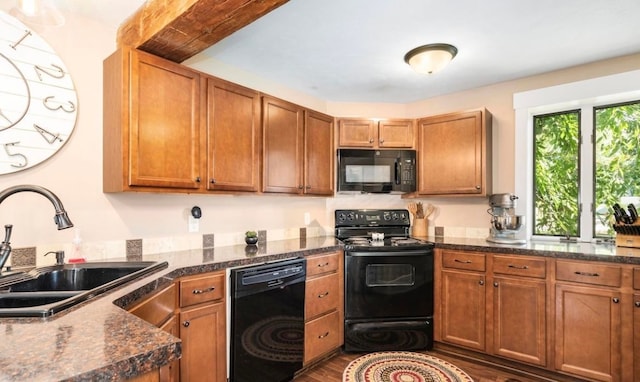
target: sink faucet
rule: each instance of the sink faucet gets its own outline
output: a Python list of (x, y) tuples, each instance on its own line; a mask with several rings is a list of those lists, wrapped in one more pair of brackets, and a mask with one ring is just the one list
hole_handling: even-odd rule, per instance
[[(18, 185), (16, 186), (10, 187), (0, 192), (0, 204), (8, 197), (16, 193), (28, 191), (40, 194), (47, 198), (54, 206), (56, 213), (54, 217), (54, 220), (59, 230), (66, 229), (74, 226), (70, 220), (59, 198), (51, 191), (43, 187), (35, 185)], [(10, 239), (12, 231), (12, 225), (8, 223), (5, 227), (5, 238), (0, 245), (0, 273), (11, 252)]]

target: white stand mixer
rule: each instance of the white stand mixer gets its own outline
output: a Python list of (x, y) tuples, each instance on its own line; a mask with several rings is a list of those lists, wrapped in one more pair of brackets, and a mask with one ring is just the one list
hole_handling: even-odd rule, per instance
[(491, 223), (490, 236), (485, 239), (489, 242), (504, 244), (525, 244), (527, 240), (515, 237), (521, 229), (524, 223), (524, 216), (515, 214), (516, 200), (519, 198), (513, 194), (495, 194), (490, 196), (489, 203), (491, 207), (487, 211), (492, 217)]

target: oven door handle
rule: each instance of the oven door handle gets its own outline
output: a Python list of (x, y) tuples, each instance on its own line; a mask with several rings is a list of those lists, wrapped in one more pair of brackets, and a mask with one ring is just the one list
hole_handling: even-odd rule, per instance
[(415, 320), (397, 321), (377, 322), (355, 323), (350, 324), (350, 329), (353, 331), (367, 331), (384, 330), (390, 328), (404, 328), (423, 327), (430, 324), (430, 319), (425, 319), (423, 320)]
[(434, 251), (430, 248), (423, 250), (404, 250), (399, 247), (398, 246), (398, 250), (370, 251), (349, 251), (345, 252), (345, 256), (364, 257), (376, 257), (393, 256), (397, 258), (407, 256), (432, 256)]

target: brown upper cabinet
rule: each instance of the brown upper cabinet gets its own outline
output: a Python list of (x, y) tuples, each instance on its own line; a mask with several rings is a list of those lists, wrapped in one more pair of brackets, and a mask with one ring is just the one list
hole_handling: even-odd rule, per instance
[(136, 50), (120, 49), (104, 61), (104, 81), (103, 132), (104, 136), (103, 187), (105, 192), (114, 192), (152, 189), (158, 187), (171, 190), (176, 189), (194, 190), (200, 188), (200, 78), (197, 72), (192, 71), (185, 67)]
[(207, 139), (207, 189), (212, 190), (243, 191), (257, 192), (260, 188), (260, 140), (261, 136), (260, 115), (260, 96), (259, 92), (231, 83), (218, 79), (206, 77), (207, 101), (206, 115)]
[(338, 147), (386, 148), (414, 148), (414, 121), (406, 119), (393, 119), (376, 121), (371, 119), (357, 119), (343, 118), (338, 120)]
[(270, 96), (263, 96), (262, 106), (263, 118), (263, 192), (298, 194), (321, 195), (333, 195), (333, 125), (334, 118)]
[(492, 180), (491, 173), (491, 114), (484, 109), (446, 114), (418, 119), (418, 161), (419, 179), (417, 195), (445, 196), (485, 196), (491, 193)]

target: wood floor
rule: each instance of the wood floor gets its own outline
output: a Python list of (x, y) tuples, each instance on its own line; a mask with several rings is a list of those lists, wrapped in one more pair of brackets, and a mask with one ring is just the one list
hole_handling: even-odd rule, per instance
[[(477, 382), (531, 382), (550, 381), (547, 379), (538, 379), (530, 376), (526, 377), (515, 373), (511, 373), (501, 370), (455, 358), (437, 351), (428, 351), (429, 354), (450, 362), (454, 364), (463, 370)], [(352, 354), (338, 353), (338, 354), (324, 361), (298, 376), (292, 381), (297, 382), (342, 382), (342, 375), (343, 371), (350, 362), (362, 354)]]

